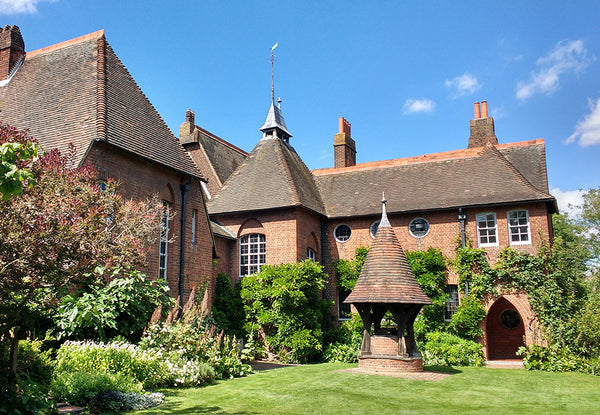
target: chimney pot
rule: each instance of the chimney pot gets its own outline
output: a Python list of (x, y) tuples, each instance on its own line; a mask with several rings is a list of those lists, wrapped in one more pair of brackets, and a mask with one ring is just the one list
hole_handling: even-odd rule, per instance
[(488, 116), (488, 114), (487, 101), (483, 101), (481, 102), (482, 110), (482, 118), (487, 118)]
[(11, 72), (25, 55), (25, 46), (19, 27), (15, 25), (11, 26), (5, 25), (4, 28), (0, 29), (0, 81), (8, 79)]
[(474, 105), (474, 119), (478, 119), (481, 118), (481, 113), (480, 104), (479, 102), (475, 102)]
[(194, 112), (190, 109), (189, 108), (186, 112), (186, 122), (193, 124), (195, 123), (194, 119), (195, 117)]

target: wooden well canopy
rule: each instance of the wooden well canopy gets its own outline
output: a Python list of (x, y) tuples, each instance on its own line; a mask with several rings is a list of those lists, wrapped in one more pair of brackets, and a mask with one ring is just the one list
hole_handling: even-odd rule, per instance
[(364, 325), (364, 332), (360, 356), (371, 355), (371, 329), (374, 328), (375, 335), (388, 333), (384, 333), (381, 328), (381, 323), (386, 311), (390, 312), (394, 321), (397, 325), (398, 350), (397, 357), (420, 357), (414, 337), (413, 324), (423, 305), (434, 304), (418, 284), (401, 246), (387, 217), (384, 198), (382, 202), (382, 217), (373, 243), (370, 249), (354, 289), (344, 302), (354, 305), (360, 315)]

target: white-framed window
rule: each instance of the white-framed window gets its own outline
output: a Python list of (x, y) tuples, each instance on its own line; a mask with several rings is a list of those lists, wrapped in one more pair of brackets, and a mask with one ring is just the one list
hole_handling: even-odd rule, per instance
[(477, 232), (478, 246), (482, 247), (491, 246), (498, 246), (497, 223), (496, 218), (496, 214), (492, 212), (482, 213), (476, 215), (477, 228)]
[(507, 213), (508, 225), (509, 241), (511, 245), (518, 245), (531, 244), (530, 229), (529, 223), (528, 210), (514, 210)]
[(351, 317), (351, 304), (344, 304), (344, 300), (350, 295), (351, 291), (346, 290), (338, 286), (338, 320), (349, 320)]
[(161, 215), (159, 246), (159, 279), (167, 280), (168, 249), (169, 239), (170, 205), (167, 201), (163, 201), (163, 209)]
[(307, 259), (309, 259), (314, 262), (316, 262), (316, 251), (311, 248), (307, 248)]
[(197, 218), (197, 210), (193, 208), (192, 213), (191, 233), (191, 240), (192, 244), (196, 244), (197, 242), (196, 238)]
[(379, 220), (374, 222), (370, 225), (369, 231), (371, 238), (375, 238), (380, 222)]
[(245, 276), (260, 272), (261, 266), (266, 264), (266, 242), (264, 234), (247, 234), (249, 235), (242, 236), (239, 241), (240, 255), (240, 275)]
[(459, 293), (457, 285), (446, 285), (445, 291), (448, 295), (448, 299), (446, 303), (445, 315), (444, 317), (446, 321), (450, 321), (454, 313), (456, 313), (457, 309), (459, 305)]
[(352, 232), (350, 227), (346, 224), (339, 224), (334, 230), (334, 236), (337, 242), (345, 242), (349, 240), (351, 236)]
[(409, 231), (412, 236), (416, 238), (422, 238), (428, 234), (430, 228), (429, 223), (426, 219), (422, 218), (414, 218), (409, 224)]

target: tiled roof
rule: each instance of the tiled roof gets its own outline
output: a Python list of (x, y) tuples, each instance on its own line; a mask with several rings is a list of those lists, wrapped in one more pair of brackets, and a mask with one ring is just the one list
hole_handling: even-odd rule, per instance
[(505, 145), (488, 145), (484, 147), (434, 154), (411, 158), (359, 164), (353, 167), (312, 170), (329, 217), (345, 217), (377, 214), (379, 210), (378, 197), (384, 190), (390, 201), (388, 207), (388, 212), (404, 212), (535, 201), (545, 201), (555, 204), (555, 200), (548, 192), (543, 139), (528, 142)]
[(201, 145), (213, 168), (221, 184), (225, 182), (228, 178), (247, 157), (248, 153), (213, 134), (195, 125), (194, 132), (187, 137), (180, 138), (180, 142), (184, 145), (191, 143), (197, 142)]
[(302, 161), (291, 145), (276, 137), (268, 136), (261, 140), (239, 168), (228, 179), (221, 190), (208, 204), (208, 209), (210, 214), (230, 213), (235, 212), (301, 206), (318, 213), (324, 214), (325, 210), (313, 177), (310, 171)]
[(343, 303), (351, 304), (355, 303), (418, 304), (427, 305), (433, 303), (419, 285), (409, 264), (402, 248), (396, 236), (384, 213), (372, 245), (368, 253), (359, 277), (353, 290)]
[(193, 162), (105, 40), (103, 30), (82, 37), (28, 53), (23, 64), (8, 84), (0, 88), (0, 120), (21, 129), (28, 128), (31, 134), (46, 149), (57, 148), (65, 153), (71, 143), (75, 146), (77, 161), (82, 161), (94, 140), (100, 140), (177, 171), (197, 177), (201, 176)]

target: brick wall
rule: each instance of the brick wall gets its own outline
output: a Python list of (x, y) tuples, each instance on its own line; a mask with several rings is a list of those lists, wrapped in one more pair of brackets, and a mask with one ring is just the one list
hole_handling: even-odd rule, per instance
[[(154, 195), (171, 203), (173, 217), (170, 222), (170, 236), (172, 240), (168, 247), (167, 280), (171, 289), (171, 294), (176, 298), (178, 290), (180, 254), (181, 228), (180, 214), (181, 210), (181, 193), (179, 185), (188, 181), (182, 174), (123, 152), (102, 142), (96, 142), (85, 160), (91, 162), (99, 172), (101, 179), (113, 178), (121, 183), (119, 191), (125, 198), (140, 201), (149, 199)], [(187, 197), (185, 244), (184, 302), (193, 287), (202, 287), (209, 282), (212, 274), (212, 244), (199, 182), (195, 179), (191, 184)], [(158, 241), (154, 241), (148, 250), (146, 272), (149, 278), (158, 278)], [(196, 225), (196, 243), (192, 243), (192, 211), (197, 210)]]

